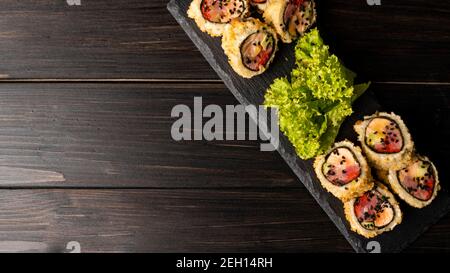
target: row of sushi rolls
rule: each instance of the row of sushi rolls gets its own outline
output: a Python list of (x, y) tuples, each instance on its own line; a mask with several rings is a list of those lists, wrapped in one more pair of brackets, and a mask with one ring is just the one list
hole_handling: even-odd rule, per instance
[[(352, 230), (368, 239), (393, 229), (402, 222), (402, 211), (394, 193), (408, 205), (419, 209), (429, 205), (436, 197), (440, 189), (438, 172), (435, 166), (428, 158), (417, 153), (411, 136), (402, 119), (393, 113), (376, 112), (373, 116), (368, 116), (354, 125), (360, 147), (347, 140), (335, 143), (329, 150), (314, 159), (314, 169), (318, 179), (323, 187), (342, 202), (345, 215)], [(297, 38), (303, 36), (316, 21), (316, 10), (314, 1), (310, 0), (193, 0), (188, 10), (188, 16), (193, 19), (201, 30), (214, 37), (222, 37), (222, 48), (235, 72), (245, 78), (251, 78), (264, 72), (273, 60), (280, 40), (284, 43), (291, 43)]]
[[(316, 16), (315, 1), (302, 0), (193, 0), (188, 10), (188, 16), (193, 19), (201, 30), (214, 37), (222, 37), (222, 47), (229, 60), (230, 64), (236, 73), (245, 78), (250, 78), (264, 73), (272, 62), (278, 49), (278, 42), (280, 38), (283, 43), (290, 43), (307, 31), (315, 21)], [(259, 16), (265, 21), (250, 16), (255, 8)]]
[(402, 222), (402, 212), (399, 204), (394, 197), (394, 193), (406, 203), (411, 206), (419, 209), (429, 205), (435, 199), (440, 188), (437, 167), (425, 156), (419, 155), (416, 151), (410, 134), (402, 119), (393, 113), (378, 112), (357, 122), (354, 126), (361, 148), (348, 141), (338, 142), (324, 154), (317, 157), (314, 162), (314, 168), (320, 182), (325, 189), (343, 202), (345, 215), (350, 224), (352, 230), (367, 238), (372, 238), (384, 232), (389, 231)]

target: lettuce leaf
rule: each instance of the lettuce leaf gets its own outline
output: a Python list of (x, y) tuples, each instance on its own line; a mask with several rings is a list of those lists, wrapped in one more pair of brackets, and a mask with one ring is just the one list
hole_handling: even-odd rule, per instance
[(302, 159), (308, 159), (324, 152), (331, 147), (334, 142), (343, 121), (353, 113), (352, 103), (368, 89), (370, 83), (354, 85), (355, 73), (343, 66), (337, 57), (329, 52), (329, 47), (325, 45), (317, 29), (313, 29), (298, 41), (295, 50), (296, 66), (291, 73), (290, 81), (287, 77), (275, 79), (265, 95), (265, 106), (278, 108), (280, 130), (287, 136)]

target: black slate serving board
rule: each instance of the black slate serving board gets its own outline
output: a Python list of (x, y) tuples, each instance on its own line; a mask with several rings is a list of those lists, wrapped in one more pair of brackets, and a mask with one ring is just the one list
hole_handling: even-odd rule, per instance
[[(401, 202), (401, 207), (404, 214), (403, 222), (392, 231), (383, 234), (371, 239), (367, 239), (351, 231), (343, 212), (343, 204), (321, 187), (312, 167), (312, 160), (304, 161), (297, 156), (293, 147), (285, 136), (280, 133), (280, 144), (278, 150), (283, 158), (352, 246), (356, 252), (370, 252), (374, 250), (372, 246), (374, 241), (379, 244), (381, 252), (399, 252), (411, 243), (430, 226), (450, 211), (450, 198), (445, 187), (431, 205), (422, 209), (414, 209)], [(246, 105), (262, 105), (265, 91), (275, 78), (289, 75), (294, 65), (294, 43), (288, 45), (282, 44), (274, 62), (268, 70), (262, 75), (249, 79), (242, 78), (235, 73), (229, 65), (227, 59), (222, 50), (220, 38), (212, 38), (199, 30), (194, 21), (187, 17), (186, 13), (191, 0), (172, 0), (168, 5), (168, 9), (185, 31), (226, 85), (241, 104)], [(357, 100), (354, 106), (355, 113), (344, 122), (337, 140), (348, 139), (356, 143), (356, 136), (352, 128), (355, 121), (378, 110), (382, 110), (382, 106), (377, 101), (370, 90)]]

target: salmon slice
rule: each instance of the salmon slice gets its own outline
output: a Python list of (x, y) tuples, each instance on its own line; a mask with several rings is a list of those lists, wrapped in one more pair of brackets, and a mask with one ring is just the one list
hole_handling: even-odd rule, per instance
[(265, 31), (259, 31), (247, 37), (242, 44), (241, 47), (242, 62), (247, 68), (253, 71), (260, 71), (260, 69), (265, 68), (272, 56), (274, 52), (275, 46), (275, 40), (272, 34)]
[(283, 18), (284, 25), (287, 30), (291, 36), (296, 37), (298, 33), (303, 34), (306, 30), (313, 22), (315, 20), (314, 5), (308, 0), (289, 0), (284, 11)]
[(243, 0), (203, 0), (201, 3), (201, 11), (204, 18), (209, 21), (215, 23), (229, 23), (232, 19), (240, 17), (243, 13), (245, 9), (245, 4)]
[(337, 186), (343, 186), (357, 179), (361, 174), (361, 167), (354, 154), (351, 150), (345, 147), (339, 147), (335, 149), (328, 155), (322, 168), (322, 172), (329, 182)]
[(418, 199), (422, 201), (428, 201), (432, 196), (434, 191), (435, 183), (435, 175), (430, 162), (420, 160), (416, 160), (411, 164), (407, 167), (397, 172), (397, 176), (398, 180), (402, 186), (409, 194)]
[(380, 118), (375, 118), (370, 121), (366, 129), (365, 135), (366, 143), (371, 149), (378, 153), (384, 153), (388, 154), (397, 153), (401, 151), (403, 147), (403, 142), (404, 142), (402, 134), (398, 125), (396, 122), (387, 118), (382, 118), (378, 117)]
[(378, 228), (382, 228), (390, 224), (393, 220), (395, 216), (395, 213), (393, 208), (386, 197), (382, 195), (379, 191), (375, 190), (371, 190), (356, 199), (354, 205), (354, 212), (360, 224), (366, 229), (371, 230)]

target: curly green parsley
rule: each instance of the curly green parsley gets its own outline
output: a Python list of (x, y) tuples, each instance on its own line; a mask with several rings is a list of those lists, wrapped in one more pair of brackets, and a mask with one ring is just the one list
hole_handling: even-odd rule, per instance
[(296, 65), (291, 74), (290, 80), (286, 77), (276, 79), (266, 92), (264, 106), (278, 108), (280, 130), (287, 136), (302, 159), (308, 159), (324, 152), (332, 146), (344, 119), (353, 113), (352, 104), (369, 87), (370, 83), (354, 85), (356, 74), (344, 67), (337, 57), (329, 53), (329, 47), (324, 44), (317, 29), (313, 29), (298, 41), (295, 49)]

